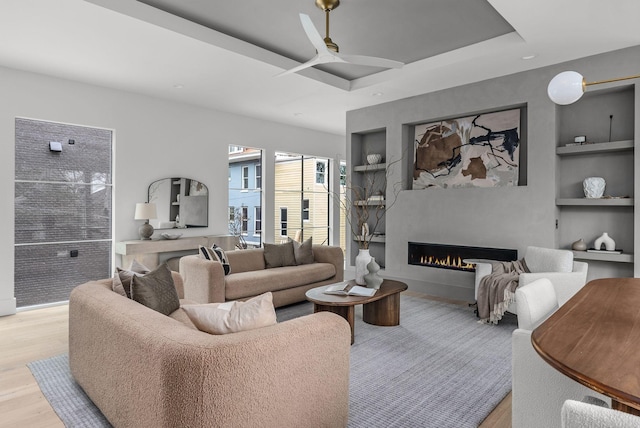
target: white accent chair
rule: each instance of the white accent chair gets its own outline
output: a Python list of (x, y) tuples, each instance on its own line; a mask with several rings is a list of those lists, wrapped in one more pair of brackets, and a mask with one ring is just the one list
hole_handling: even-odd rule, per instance
[(517, 428), (559, 428), (561, 424), (561, 409), (564, 402), (569, 399), (579, 400), (586, 395), (592, 395), (610, 404), (609, 399), (582, 385), (561, 373), (544, 361), (533, 348), (531, 341), (531, 332), (564, 303), (556, 293), (558, 287), (546, 278), (540, 278), (524, 286), (519, 286), (516, 290), (516, 301), (518, 316), (518, 328), (512, 333), (512, 427)]
[(562, 407), (561, 419), (562, 421), (562, 428), (636, 428), (640, 427), (640, 417), (590, 403), (571, 400), (567, 400)]
[[(552, 283), (555, 289), (559, 304), (563, 304), (581, 288), (586, 284), (588, 264), (584, 262), (573, 261), (573, 252), (566, 250), (562, 250), (530, 246), (526, 248), (524, 259), (530, 273), (522, 273), (519, 277), (519, 288), (541, 278), (548, 278)], [(491, 261), (476, 263), (475, 290), (475, 297), (477, 301), (478, 288), (483, 277), (491, 273)], [(510, 313), (518, 314), (517, 304), (513, 303), (507, 309)]]

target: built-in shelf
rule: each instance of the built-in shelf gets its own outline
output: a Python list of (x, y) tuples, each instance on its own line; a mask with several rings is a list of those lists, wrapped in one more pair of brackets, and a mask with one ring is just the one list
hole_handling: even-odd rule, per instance
[(634, 198), (559, 198), (555, 200), (557, 206), (634, 206)]
[(584, 251), (573, 251), (574, 257), (575, 259), (584, 260), (602, 261), (613, 262), (629, 263), (633, 263), (633, 253), (613, 254), (599, 253), (595, 253)]
[(599, 143), (579, 145), (558, 147), (556, 153), (561, 156), (579, 155), (586, 154), (594, 154), (619, 151), (634, 150), (634, 140), (624, 140), (622, 141), (616, 141), (603, 143)]
[(357, 206), (385, 206), (385, 201), (366, 201), (361, 200), (357, 201), (353, 201), (355, 202), (353, 204)]
[(354, 166), (353, 169), (356, 172), (369, 172), (373, 171), (384, 170), (386, 167), (386, 163), (378, 163), (380, 164)]
[[(386, 241), (386, 237), (384, 236), (374, 236), (369, 239), (369, 242), (376, 243), (385, 243)], [(356, 235), (358, 236), (354, 236), (353, 240), (356, 241), (363, 241), (363, 237), (360, 235)]]

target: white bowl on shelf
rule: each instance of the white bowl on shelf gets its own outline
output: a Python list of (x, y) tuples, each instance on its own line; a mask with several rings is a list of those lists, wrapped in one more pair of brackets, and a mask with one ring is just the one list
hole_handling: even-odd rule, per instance
[(366, 158), (369, 165), (379, 164), (382, 160), (382, 155), (380, 154), (368, 154)]

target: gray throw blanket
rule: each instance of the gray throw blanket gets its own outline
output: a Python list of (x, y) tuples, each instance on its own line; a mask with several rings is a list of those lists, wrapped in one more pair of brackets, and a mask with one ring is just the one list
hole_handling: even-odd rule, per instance
[(492, 263), (492, 273), (484, 277), (480, 282), (477, 296), (478, 314), (481, 323), (485, 323), (498, 324), (498, 322), (503, 316), (509, 305), (515, 301), (515, 291), (518, 285), (519, 275), (524, 272), (529, 272), (524, 260), (525, 259), (507, 262), (496, 262)]

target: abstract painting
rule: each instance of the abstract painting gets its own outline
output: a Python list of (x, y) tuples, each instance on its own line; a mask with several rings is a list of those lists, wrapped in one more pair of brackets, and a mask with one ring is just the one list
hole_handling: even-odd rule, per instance
[(431, 187), (448, 188), (514, 186), (518, 186), (518, 177), (520, 138), (520, 109), (508, 110), (434, 122), (415, 126), (415, 140), (413, 189), (423, 189)]

